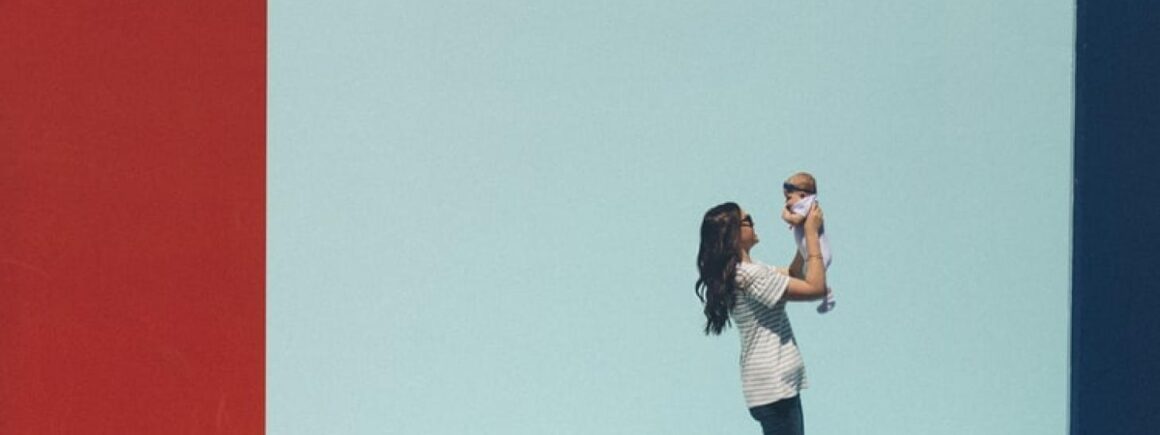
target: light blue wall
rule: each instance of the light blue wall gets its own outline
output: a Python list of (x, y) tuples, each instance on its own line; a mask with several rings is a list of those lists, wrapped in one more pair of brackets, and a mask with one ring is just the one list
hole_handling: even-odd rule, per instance
[(835, 259), (829, 277), (840, 301), (834, 314), (819, 317), (808, 303), (789, 307), (812, 386), (802, 395), (809, 434), (1065, 434), (1067, 397), (1073, 5), (1070, 1), (980, 2), (678, 1), (312, 2), (270, 1), (269, 122), (268, 422), (270, 434), (759, 434), (740, 393), (735, 329), (713, 338), (700, 335), (703, 319), (693, 288), (698, 225), (703, 211), (722, 201), (735, 200), (754, 213), (762, 240), (753, 256), (770, 263), (786, 264), (793, 253), (791, 234), (776, 219), (782, 178), (799, 169), (817, 175)]

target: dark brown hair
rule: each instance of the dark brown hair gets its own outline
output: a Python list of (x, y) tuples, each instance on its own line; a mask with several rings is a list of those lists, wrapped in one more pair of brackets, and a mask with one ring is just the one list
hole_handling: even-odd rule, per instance
[(697, 265), (699, 276), (695, 284), (695, 292), (703, 304), (706, 318), (705, 334), (719, 335), (729, 323), (729, 312), (734, 305), (736, 286), (735, 281), (736, 269), (741, 253), (739, 245), (741, 210), (737, 203), (727, 202), (712, 208), (705, 213), (701, 226), (700, 246), (697, 258)]

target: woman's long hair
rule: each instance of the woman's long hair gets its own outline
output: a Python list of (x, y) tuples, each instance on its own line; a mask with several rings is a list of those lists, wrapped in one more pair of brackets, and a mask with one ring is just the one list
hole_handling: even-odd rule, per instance
[(741, 251), (739, 245), (741, 211), (737, 203), (727, 202), (714, 207), (705, 213), (701, 227), (700, 246), (697, 259), (699, 275), (695, 285), (696, 294), (703, 304), (706, 318), (705, 334), (719, 335), (729, 322), (729, 310), (734, 306), (735, 281), (736, 267), (740, 260)]

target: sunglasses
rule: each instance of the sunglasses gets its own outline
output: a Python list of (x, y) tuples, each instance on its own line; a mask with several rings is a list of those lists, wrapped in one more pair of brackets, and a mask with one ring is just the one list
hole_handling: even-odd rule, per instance
[(814, 191), (801, 188), (793, 184), (789, 183), (783, 183), (783, 187), (784, 191), (789, 193), (798, 192), (803, 192), (813, 194), (817, 193)]
[(741, 226), (745, 226), (752, 227), (754, 226), (754, 222), (751, 216), (752, 215), (745, 215), (741, 220)]

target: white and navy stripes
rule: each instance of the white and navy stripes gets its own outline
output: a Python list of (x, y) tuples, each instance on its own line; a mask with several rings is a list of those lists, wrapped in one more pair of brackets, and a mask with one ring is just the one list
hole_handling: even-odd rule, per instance
[(758, 263), (740, 263), (737, 268), (736, 281), (738, 288), (731, 316), (739, 331), (741, 342), (741, 356), (740, 361), (742, 385), (747, 406), (751, 408), (794, 396), (807, 385), (803, 362), (795, 341), (790, 323), (785, 311), (784, 295), (790, 278), (773, 267)]

